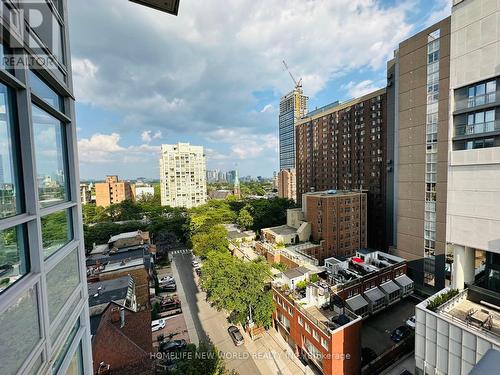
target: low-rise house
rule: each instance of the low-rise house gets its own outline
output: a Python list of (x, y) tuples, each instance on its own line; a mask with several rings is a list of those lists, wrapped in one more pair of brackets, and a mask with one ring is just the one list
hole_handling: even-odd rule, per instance
[(151, 314), (149, 310), (137, 311), (133, 310), (111, 301), (103, 311), (98, 325), (93, 327), (92, 338), (92, 353), (94, 370), (94, 374), (111, 374), (124, 375), (128, 374), (141, 375), (148, 375), (152, 373), (152, 365), (151, 354), (153, 349), (152, 345)]

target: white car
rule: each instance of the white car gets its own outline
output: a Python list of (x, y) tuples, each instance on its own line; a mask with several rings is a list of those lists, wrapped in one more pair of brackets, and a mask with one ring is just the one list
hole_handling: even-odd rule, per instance
[(194, 260), (192, 262), (193, 269), (194, 267), (195, 269), (200, 267), (200, 265), (198, 261)]
[(170, 283), (175, 283), (175, 281), (174, 277), (170, 276), (166, 276), (161, 278), (160, 277), (159, 283), (167, 284)]
[(413, 329), (415, 329), (416, 325), (416, 319), (415, 315), (411, 317), (405, 322), (407, 326)]
[(165, 319), (159, 319), (151, 322), (152, 333), (153, 332), (155, 332), (164, 328), (165, 328), (166, 323)]

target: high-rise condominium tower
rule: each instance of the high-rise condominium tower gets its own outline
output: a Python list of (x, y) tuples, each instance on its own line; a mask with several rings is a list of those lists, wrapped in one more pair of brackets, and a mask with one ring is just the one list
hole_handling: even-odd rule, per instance
[(0, 152), (3, 159), (4, 183), (13, 202), (0, 207), (0, 333), (0, 373), (5, 374), (92, 374), (88, 302), (81, 210), (76, 132), (66, 0), (52, 1), (5, 1), (1, 5), (0, 55), (2, 62), (0, 69)]
[(207, 198), (206, 175), (206, 169), (205, 158), (202, 146), (193, 146), (188, 143), (179, 143), (175, 145), (162, 145), (160, 165), (161, 204), (165, 206), (192, 208), (204, 204)]
[(449, 100), (450, 18), (448, 17), (400, 43), (394, 58), (388, 65), (388, 89), (390, 122), (394, 121), (395, 157), (395, 211), (397, 219), (395, 226), (396, 237), (395, 250), (397, 255), (408, 260), (408, 273), (414, 281), (417, 288), (424, 288), (430, 291), (442, 289), (445, 285), (445, 262), (448, 142), (448, 106)]
[(303, 91), (300, 87), (296, 87), (293, 91), (282, 97), (280, 102), (279, 123), (279, 152), (280, 170), (294, 168), (295, 166), (295, 132), (294, 128), (298, 120), (306, 114), (307, 114), (307, 109), (308, 97), (303, 95)]

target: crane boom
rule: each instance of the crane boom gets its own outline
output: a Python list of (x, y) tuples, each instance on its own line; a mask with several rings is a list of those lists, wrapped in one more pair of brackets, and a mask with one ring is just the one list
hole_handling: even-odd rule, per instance
[(282, 61), (285, 68), (289, 74), (294, 83), (296, 88), (302, 87), (302, 78), (299, 79), (299, 81), (297, 81), (291, 72), (285, 60)]

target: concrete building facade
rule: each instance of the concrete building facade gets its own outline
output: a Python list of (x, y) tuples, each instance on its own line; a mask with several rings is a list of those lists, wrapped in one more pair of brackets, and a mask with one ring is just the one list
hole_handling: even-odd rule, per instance
[(160, 164), (160, 176), (161, 204), (164, 206), (192, 208), (206, 203), (207, 197), (206, 170), (206, 165), (204, 152), (202, 146), (193, 146), (188, 143), (179, 143), (175, 145), (162, 145)]
[(105, 182), (95, 184), (96, 200), (96, 206), (106, 207), (112, 204), (117, 204), (122, 202), (126, 200), (133, 200), (133, 195), (132, 188), (129, 182), (125, 181), (120, 181), (116, 175), (106, 176)]
[(445, 285), (446, 220), (448, 143), (448, 105), (450, 46), (450, 18), (446, 18), (401, 43), (388, 70), (388, 90), (395, 91), (392, 102), (397, 162), (394, 166), (397, 170), (394, 190), (396, 195), (395, 210), (397, 220), (395, 224), (396, 231), (395, 254), (408, 260), (409, 274), (419, 288), (442, 289)]
[[(500, 106), (498, 88), (500, 41), (500, 2), (488, 0), (453, 0), (451, 20), (450, 79), (449, 93), (450, 105), (447, 109), (448, 131), (448, 172), (446, 226), (446, 238), (447, 246), (453, 254), (452, 289), (446, 289), (417, 305), (415, 351), (416, 373), (469, 374), (490, 349), (500, 349), (500, 154), (500, 129), (497, 125), (497, 113)], [(483, 264), (477, 267), (476, 254), (484, 254)]]
[(295, 126), (301, 117), (307, 114), (308, 97), (304, 95), (301, 87), (297, 87), (292, 91), (280, 99), (279, 122), (279, 156), (280, 170), (294, 168), (295, 166)]
[(392, 156), (387, 155), (386, 89), (382, 89), (353, 100), (341, 104), (335, 103), (311, 112), (296, 125), (296, 145), (297, 202), (301, 203), (303, 194), (312, 191), (323, 191), (331, 189), (346, 190), (367, 190), (367, 242), (369, 247), (385, 250), (391, 242), (392, 234), (388, 234), (388, 221), (392, 221), (392, 211), (387, 210), (386, 201), (393, 199), (387, 193), (387, 175), (394, 172), (387, 169), (387, 163), (392, 162)]
[(296, 177), (295, 168), (280, 170), (277, 175), (278, 185), (278, 197), (290, 199), (296, 201)]

